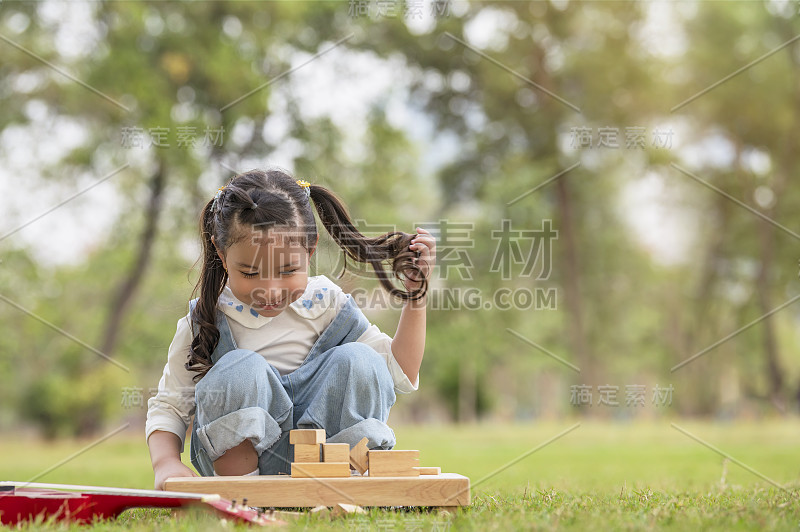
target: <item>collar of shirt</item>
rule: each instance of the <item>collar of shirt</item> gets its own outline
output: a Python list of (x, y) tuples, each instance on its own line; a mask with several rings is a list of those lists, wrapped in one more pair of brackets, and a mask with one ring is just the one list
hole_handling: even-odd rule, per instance
[[(300, 316), (309, 319), (313, 319), (319, 316), (333, 304), (336, 286), (323, 275), (310, 277), (305, 291), (302, 296), (288, 306), (294, 310)], [(263, 326), (279, 316), (267, 317), (261, 315), (249, 305), (244, 303), (234, 296), (227, 283), (218, 301), (218, 306), (224, 314), (247, 328), (256, 329)]]

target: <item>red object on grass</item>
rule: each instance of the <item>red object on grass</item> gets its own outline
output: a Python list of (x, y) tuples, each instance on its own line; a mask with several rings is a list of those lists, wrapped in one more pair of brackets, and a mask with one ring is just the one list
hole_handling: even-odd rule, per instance
[(7, 482), (0, 482), (0, 523), (6, 525), (35, 520), (39, 516), (46, 520), (52, 517), (56, 520), (89, 524), (96, 517), (103, 519), (115, 518), (126, 509), (138, 507), (179, 508), (198, 505), (212, 508), (222, 517), (238, 521), (262, 525), (282, 525), (287, 523), (266, 516), (243, 505), (237, 505), (216, 495), (149, 490), (111, 488), (107, 487)]

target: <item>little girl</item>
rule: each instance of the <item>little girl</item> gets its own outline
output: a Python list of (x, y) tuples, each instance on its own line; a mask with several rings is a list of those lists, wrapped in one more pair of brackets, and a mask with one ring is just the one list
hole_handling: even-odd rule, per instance
[[(427, 279), (435, 261), (435, 239), (420, 227), (415, 235), (394, 231), (373, 239), (363, 235), (355, 228), (345, 206), (330, 189), (292, 178), (281, 170), (255, 170), (235, 176), (204, 208), (201, 221), (203, 248), (201, 275), (187, 316), (179, 320), (156, 395), (148, 401), (146, 435), (158, 490), (167, 478), (197, 475), (179, 460), (188, 426), (192, 423), (190, 461), (202, 476), (289, 473), (293, 454), (288, 442), (289, 431), (296, 428), (325, 429), (328, 442), (348, 443), (351, 447), (367, 436), (369, 449), (392, 449), (396, 442), (394, 432), (386, 423), (397, 392), (408, 393), (418, 389), (418, 374), (424, 350)], [(324, 275), (308, 277), (308, 264), (318, 242), (313, 206), (326, 229), (347, 257), (371, 265), (384, 289), (405, 301), (396, 335), (392, 339), (367, 320), (352, 298)], [(396, 288), (382, 265), (389, 260), (395, 277), (402, 280), (406, 291)]]

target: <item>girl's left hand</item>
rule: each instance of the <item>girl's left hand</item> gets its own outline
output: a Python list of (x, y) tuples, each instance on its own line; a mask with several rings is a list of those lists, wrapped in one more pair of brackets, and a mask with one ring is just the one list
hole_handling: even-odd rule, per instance
[[(435, 264), (436, 254), (436, 240), (427, 230), (417, 227), (417, 234), (411, 242), (410, 250), (418, 252), (418, 257), (415, 259), (416, 263), (420, 268), (425, 278), (428, 280)], [(421, 280), (416, 277), (411, 277), (415, 274), (411, 273), (409, 279), (403, 281), (407, 290), (415, 290), (419, 288), (421, 284)]]

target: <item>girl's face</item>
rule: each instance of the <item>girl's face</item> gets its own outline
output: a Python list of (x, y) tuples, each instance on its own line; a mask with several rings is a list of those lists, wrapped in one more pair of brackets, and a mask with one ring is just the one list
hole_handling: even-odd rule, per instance
[(290, 304), (300, 298), (306, 289), (308, 278), (309, 253), (298, 243), (290, 242), (286, 233), (278, 229), (271, 229), (267, 231), (252, 231), (250, 236), (228, 247), (224, 254), (216, 249), (229, 275), (229, 285), (235, 297), (244, 303), (249, 305), (262, 316), (269, 317), (277, 316)]

